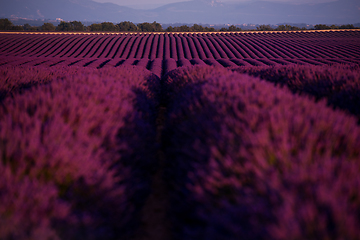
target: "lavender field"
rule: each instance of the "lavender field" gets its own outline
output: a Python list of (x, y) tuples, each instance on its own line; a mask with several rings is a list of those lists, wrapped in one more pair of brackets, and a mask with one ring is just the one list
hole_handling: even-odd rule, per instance
[(145, 34), (28, 34), (0, 33), (0, 239), (204, 239), (208, 240), (267, 239), (360, 239), (360, 31), (333, 31)]
[(119, 34), (104, 33), (96, 34), (15, 34), (9, 33), (0, 35), (0, 65), (51, 66), (84, 66), (97, 68), (110, 67), (116, 67), (122, 65), (134, 65), (147, 68), (159, 77), (178, 67), (196, 65), (210, 65), (222, 67), (251, 66), (270, 66), (296, 64), (326, 65), (360, 63), (360, 31), (352, 30), (342, 30), (338, 31), (310, 31), (288, 32), (254, 32), (232, 33), (165, 33), (151, 34), (145, 33), (127, 34), (123, 33)]

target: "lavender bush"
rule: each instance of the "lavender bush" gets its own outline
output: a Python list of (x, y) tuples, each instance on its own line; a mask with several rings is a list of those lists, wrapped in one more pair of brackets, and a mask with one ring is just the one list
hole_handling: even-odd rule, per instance
[(79, 70), (76, 68), (66, 68), (62, 67), (58, 68), (51, 68), (51, 69), (39, 67), (26, 67), (4, 66), (0, 66), (0, 101), (12, 92), (17, 92), (22, 90), (27, 89), (35, 85), (47, 83), (57, 79), (63, 78), (67, 74), (75, 74)]
[(196, 64), (193, 66), (180, 67), (172, 71), (169, 71), (162, 79), (163, 84), (162, 97), (162, 104), (165, 105), (172, 102), (177, 95), (182, 92), (184, 87), (189, 87), (191, 88), (193, 84), (200, 84), (206, 80), (210, 76), (213, 74), (214, 79), (215, 78), (223, 76), (232, 75), (231, 71), (224, 68), (217, 68), (215, 72), (213, 67), (209, 67), (205, 65), (200, 65)]
[[(102, 70), (88, 68), (68, 69), (71, 74), (47, 84), (34, 87), (5, 99), (0, 110), (0, 171), (1, 175), (0, 192), (0, 239), (111, 239), (128, 238), (133, 234), (139, 220), (139, 213), (144, 201), (150, 190), (150, 176), (156, 167), (155, 122), (157, 103), (152, 87), (158, 88), (159, 79), (148, 71), (131, 66)], [(13, 69), (19, 71), (23, 69)]]
[(233, 71), (241, 73), (246, 73), (255, 76), (282, 86), (286, 86), (295, 93), (306, 94), (314, 96), (316, 100), (326, 98), (329, 105), (342, 109), (356, 116), (360, 119), (360, 69), (359, 65), (352, 64), (346, 65), (342, 65), (336, 64), (331, 66), (325, 65), (321, 66), (301, 65), (292, 64), (287, 66), (257, 67), (238, 67), (232, 68)]
[(175, 224), (176, 239), (358, 239), (360, 235), (360, 197), (359, 193), (360, 179), (358, 172), (360, 168), (360, 130), (354, 118), (339, 111), (335, 111), (327, 107), (324, 101), (316, 103), (310, 99), (293, 94), (289, 91), (252, 77), (235, 73), (225, 73), (223, 69), (204, 67), (194, 67), (176, 70), (165, 79), (165, 83), (169, 83), (169, 88), (178, 89), (170, 100), (164, 131), (164, 146), (167, 163), (165, 179), (172, 190), (172, 210), (170, 216)]

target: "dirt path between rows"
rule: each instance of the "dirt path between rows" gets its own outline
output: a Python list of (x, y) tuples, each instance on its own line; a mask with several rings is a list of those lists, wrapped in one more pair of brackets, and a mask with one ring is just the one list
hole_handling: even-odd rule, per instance
[[(164, 154), (161, 149), (158, 151), (159, 167), (153, 176), (152, 183), (152, 191), (145, 203), (142, 213), (141, 225), (135, 236), (133, 240), (167, 240), (172, 239), (170, 230), (171, 226), (166, 216), (169, 205), (168, 191), (162, 177), (164, 169), (165, 159)], [(156, 124), (157, 124), (157, 143), (161, 145), (161, 133), (163, 129), (164, 121), (165, 108), (160, 108), (159, 113)]]

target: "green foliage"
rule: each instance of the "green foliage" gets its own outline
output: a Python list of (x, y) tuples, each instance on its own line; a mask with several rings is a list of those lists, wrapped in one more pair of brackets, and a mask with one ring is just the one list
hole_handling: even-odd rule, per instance
[(41, 30), (44, 31), (55, 31), (56, 29), (56, 27), (51, 23), (45, 23), (41, 26)]
[(117, 24), (119, 32), (120, 31), (138, 31), (139, 29), (135, 24), (129, 21), (124, 21)]
[(190, 32), (192, 30), (189, 26), (185, 25), (183, 25), (179, 27), (179, 31), (182, 32)]
[(87, 28), (91, 31), (105, 31), (110, 32), (119, 31), (119, 26), (117, 25), (115, 25), (111, 22), (104, 22), (100, 23), (96, 23), (92, 24)]
[(175, 27), (169, 26), (166, 30), (166, 31), (171, 32), (190, 32), (191, 30), (191, 28), (190, 27), (186, 25), (181, 25), (183, 26)]
[(31, 25), (27, 23), (26, 22), (23, 26), (23, 28), (25, 31), (29, 31), (31, 29)]
[(262, 25), (258, 25), (260, 26), (256, 27), (257, 31), (274, 31), (274, 30), (270, 25), (266, 25), (264, 24)]
[(242, 31), (242, 29), (238, 27), (234, 26), (236, 25), (233, 25), (229, 26), (229, 28), (224, 28), (226, 27), (221, 28), (220, 31)]
[(288, 26), (290, 25), (279, 25), (276, 29), (276, 30), (281, 31), (287, 31), (288, 30), (287, 27)]
[(147, 22), (143, 22), (145, 23), (141, 23), (137, 24), (137, 28), (138, 27), (140, 31), (145, 32), (153, 32), (153, 28), (151, 24)]
[(212, 27), (208, 28), (210, 27), (205, 27), (205, 32), (215, 32), (216, 30), (216, 29)]
[(305, 28), (301, 28), (294, 26), (292, 26), (287, 24), (285, 25), (280, 25), (274, 30), (281, 31), (288, 31), (301, 30), (305, 30)]
[(23, 31), (24, 30), (23, 26), (19, 25), (15, 25), (17, 26), (12, 26), (11, 30), (19, 31)]
[(74, 31), (83, 31), (85, 30), (85, 26), (79, 21), (74, 21), (70, 22), (70, 23)]
[(39, 28), (41, 27), (31, 26), (29, 29), (29, 31), (39, 31)]
[(196, 24), (194, 24), (194, 25), (190, 27), (186, 25), (184, 25), (176, 27), (169, 26), (165, 31), (170, 32), (208, 32), (217, 31), (213, 28), (203, 27), (203, 26)]
[(60, 31), (72, 31), (73, 29), (72, 25), (71, 24), (71, 23), (63, 21), (62, 20), (58, 26), (57, 25), (57, 30)]
[(205, 30), (204, 27), (200, 26), (202, 25), (194, 24), (191, 28), (193, 31), (198, 32), (203, 32)]
[(155, 21), (151, 24), (153, 25), (156, 32), (160, 32), (164, 30), (163, 29), (161, 25), (162, 24), (160, 24)]
[(29, 25), (31, 24), (25, 23), (22, 27), (24, 31), (36, 31), (41, 30), (41, 27), (33, 26)]
[(146, 32), (162, 32), (163, 30), (162, 26), (160, 25), (162, 24), (160, 24), (155, 21), (152, 23), (150, 23), (146, 22), (137, 24), (137, 26), (139, 30), (139, 31)]
[[(144, 32), (163, 32), (164, 30), (160, 24), (155, 21), (152, 23), (144, 22), (136, 25), (129, 21), (124, 21), (117, 24), (116, 25), (111, 22), (94, 23), (87, 27), (79, 21), (73, 21), (69, 22), (61, 21), (56, 28), (57, 31), (101, 31), (116, 32), (120, 31), (125, 32), (133, 32), (137, 31)], [(242, 28), (232, 25), (227, 28), (223, 27), (219, 30), (217, 30), (213, 27), (204, 27), (198, 24), (194, 24), (193, 26), (184, 25), (175, 27), (170, 26), (165, 29), (166, 32), (204, 32), (227, 31), (242, 31)], [(14, 26), (13, 23), (6, 18), (2, 18), (0, 21), (0, 30), (33, 31), (55, 31), (54, 27), (52, 23), (45, 23), (40, 27), (32, 26), (27, 23), (22, 26)], [(305, 26), (302, 28), (285, 24), (280, 25), (275, 28), (271, 27), (272, 26), (263, 24), (256, 27), (256, 31), (291, 31), (306, 30)], [(325, 24), (316, 24), (313, 29), (317, 30), (330, 29), (357, 29), (353, 24), (337, 25), (333, 25), (329, 26)]]
[(335, 29), (357, 29), (353, 24), (339, 25), (341, 26), (337, 25), (333, 25), (329, 26), (325, 24), (318, 24), (314, 26), (314, 29), (317, 30)]
[(330, 29), (339, 29), (340, 27), (333, 24), (333, 25), (330, 26)]
[(102, 31), (102, 25), (100, 24), (93, 23), (95, 24), (91, 24), (89, 27), (89, 30), (92, 31)]
[(0, 30), (13, 30), (11, 29), (13, 25), (11, 21), (10, 22), (7, 18), (4, 18), (0, 19)]
[(101, 25), (101, 29), (102, 27), (101, 31), (109, 31), (107, 32), (114, 31), (119, 31), (119, 27), (116, 25), (115, 25), (111, 22), (102, 22)]
[(61, 21), (59, 25), (57, 26), (57, 30), (60, 31), (83, 31), (85, 30), (85, 26), (79, 21), (73, 21), (69, 22)]
[(173, 32), (174, 30), (175, 29), (171, 26), (168, 27), (168, 29), (167, 27), (165, 31), (168, 32)]
[(242, 29), (233, 25), (232, 24), (229, 28), (229, 31), (241, 31)]
[(315, 31), (316, 30), (320, 30), (331, 29), (330, 27), (324, 24), (318, 24), (314, 26)]
[(348, 24), (346, 25), (342, 25), (338, 28), (343, 29), (356, 29), (356, 26), (355, 28), (353, 24)]

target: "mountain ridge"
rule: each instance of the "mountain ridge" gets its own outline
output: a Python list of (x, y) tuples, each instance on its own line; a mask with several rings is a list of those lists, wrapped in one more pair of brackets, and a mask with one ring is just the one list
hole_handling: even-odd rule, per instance
[(14, 17), (34, 19), (52, 19), (59, 18), (69, 21), (97, 21), (101, 22), (108, 21), (113, 22), (130, 21), (135, 23), (142, 22), (151, 22), (156, 21), (161, 23), (184, 22), (192, 23), (227, 24), (253, 23), (258, 24), (276, 24), (280, 22), (305, 22), (309, 24), (344, 24), (360, 22), (360, 3), (350, 0), (340, 0), (333, 2), (313, 4), (294, 4), (277, 2), (261, 1), (252, 1), (240, 3), (223, 3), (219, 1), (207, 0), (194, 0), (168, 4), (149, 10), (135, 9), (111, 3), (100, 3), (90, 0), (13, 0), (0, 3), (0, 18), (14, 18)]

